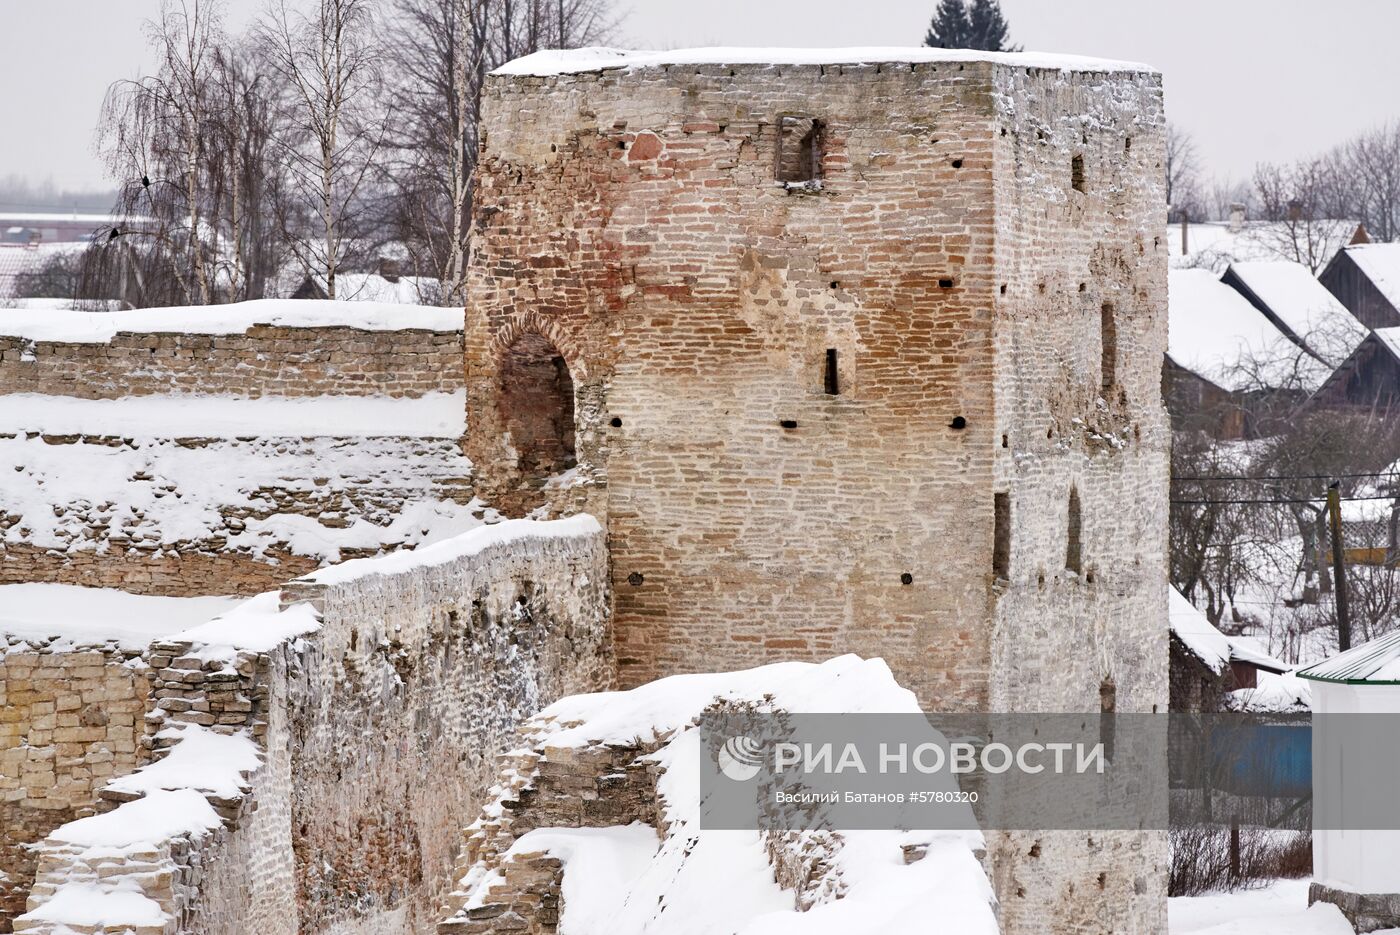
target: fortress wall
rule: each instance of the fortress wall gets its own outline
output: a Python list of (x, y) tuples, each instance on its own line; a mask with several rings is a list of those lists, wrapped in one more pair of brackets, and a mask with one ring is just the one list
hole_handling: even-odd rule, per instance
[[(0, 546), (0, 583), (46, 582), (119, 589), (139, 594), (180, 597), (220, 594), (248, 596), (275, 588), (290, 577), (311, 572), (321, 564), (314, 558), (274, 552), (256, 556), (175, 549), (168, 553), (150, 547), (101, 552), (90, 550), (61, 553), (21, 543)], [(194, 542), (184, 544), (190, 548), (199, 548)]]
[(26, 848), (66, 822), (94, 813), (100, 802), (97, 791), (111, 779), (130, 772), (150, 758), (144, 717), (151, 688), (137, 651), (111, 648), (72, 649), (61, 644), (39, 645), (9, 641), (0, 633), (0, 932), (8, 932), (14, 917), (24, 911), (25, 900), (35, 875), (38, 855)]
[(292, 744), (290, 801), (302, 933), (425, 931), (435, 922), (462, 841), (461, 830), (481, 806), (495, 778), (495, 756), (510, 747), (517, 725), (557, 697), (611, 686), (610, 597), (604, 536), (593, 518), (584, 516), (554, 526), (526, 523), (490, 527), (415, 553), (344, 565), (291, 583), (283, 590), (283, 603), (307, 601), (321, 612), (322, 628), (289, 665), (287, 715)]
[[(268, 933), (396, 933), (431, 929), (447, 890), (465, 826), (485, 802), (495, 777), (495, 757), (513, 745), (516, 726), (558, 696), (610, 687), (612, 679), (607, 628), (610, 598), (603, 533), (589, 516), (556, 524), (517, 523), (477, 531), (419, 552), (341, 565), (287, 584), (278, 604), (246, 605), (203, 628), (200, 641), (180, 637), (154, 644), (147, 655), (160, 701), (150, 721), (152, 730), (181, 724), (256, 738), (262, 764), (246, 775), (246, 792), (232, 800), (206, 795), (223, 821), (215, 828), (173, 835), (102, 869), (102, 880), (124, 880), (160, 907), (166, 922), (140, 932)], [(18, 931), (54, 935), (63, 919), (58, 895), (65, 884), (97, 880), (94, 854), (60, 840), (63, 831), (43, 844), (44, 868)], [(260, 638), (279, 631), (288, 635), (269, 650), (228, 653), (216, 640)], [(162, 754), (182, 742), (168, 734), (154, 739)], [(127, 797), (107, 794), (105, 808)]]
[(0, 494), (0, 583), (51, 582), (115, 588), (134, 593), (173, 596), (258, 594), (331, 561), (355, 558), (439, 538), (476, 524), (484, 512), (473, 500), (471, 468), (455, 438), (260, 438), (226, 439), (18, 436), (0, 435), (0, 467), (9, 481)]
[(179, 331), (120, 332), (101, 341), (36, 340), (20, 335), (0, 335), (0, 394), (31, 393), (99, 399), (179, 393), (259, 397), (263, 396), (378, 395), (416, 397), (431, 392), (454, 392), (462, 389), (461, 332), (412, 329), (371, 331), (349, 327), (285, 327), (255, 323), (240, 334), (204, 334)]

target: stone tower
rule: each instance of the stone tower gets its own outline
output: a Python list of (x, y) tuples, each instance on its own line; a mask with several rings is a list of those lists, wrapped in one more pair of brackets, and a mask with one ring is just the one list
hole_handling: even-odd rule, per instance
[[(513, 510), (592, 511), (606, 522), (611, 552), (619, 681), (627, 687), (661, 675), (849, 653), (883, 657), (930, 710), (1165, 712), (1167, 432), (1159, 385), (1167, 328), (1161, 76), (1143, 67), (1063, 58), (924, 50), (542, 53), (489, 77), (484, 95), (466, 344), (469, 449), (483, 494)], [(994, 839), (995, 878), (1008, 931), (1145, 932), (1164, 928), (1161, 836), (1059, 835)]]

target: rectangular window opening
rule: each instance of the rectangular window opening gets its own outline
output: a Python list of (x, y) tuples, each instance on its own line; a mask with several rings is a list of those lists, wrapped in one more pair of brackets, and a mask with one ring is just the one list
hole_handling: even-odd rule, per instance
[(1101, 712), (1099, 728), (1099, 739), (1104, 751), (1105, 759), (1110, 762), (1114, 759), (1116, 740), (1115, 720), (1116, 704), (1116, 686), (1112, 678), (1107, 678), (1100, 685), (1100, 698)]
[(819, 181), (822, 157), (822, 123), (814, 118), (797, 116), (784, 116), (779, 119), (778, 148), (776, 170), (776, 181), (787, 184), (799, 184)]
[(1003, 580), (1009, 578), (1010, 552), (1011, 508), (1009, 493), (1005, 492), (994, 493), (994, 518), (993, 571), (995, 577)]
[(1066, 569), (1076, 574), (1082, 573), (1082, 515), (1080, 499), (1076, 488), (1072, 487), (1069, 494), (1066, 553)]
[(1086, 192), (1085, 165), (1083, 155), (1076, 155), (1072, 157), (1071, 172), (1071, 181), (1072, 187), (1075, 191)]
[(1101, 309), (1101, 387), (1106, 391), (1112, 388), (1117, 380), (1117, 341), (1115, 308), (1111, 303), (1104, 303)]
[(838, 360), (838, 351), (834, 348), (827, 348), (825, 355), (824, 384), (824, 390), (827, 395), (840, 395)]

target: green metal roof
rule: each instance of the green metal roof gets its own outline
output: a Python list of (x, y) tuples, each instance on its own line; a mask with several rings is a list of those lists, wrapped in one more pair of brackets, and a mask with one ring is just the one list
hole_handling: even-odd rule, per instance
[(1322, 662), (1309, 667), (1298, 672), (1299, 677), (1312, 680), (1350, 684), (1400, 684), (1400, 630), (1391, 633), (1350, 649)]

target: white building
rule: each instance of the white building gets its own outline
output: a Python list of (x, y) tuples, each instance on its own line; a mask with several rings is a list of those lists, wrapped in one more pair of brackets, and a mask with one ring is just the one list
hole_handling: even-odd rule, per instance
[[(1313, 726), (1314, 880), (1309, 900), (1336, 903), (1360, 933), (1400, 926), (1400, 829), (1395, 822), (1396, 776), (1400, 774), (1400, 733), (1394, 730), (1400, 716), (1400, 635), (1397, 631), (1349, 650), (1298, 673), (1313, 683)], [(1390, 829), (1364, 829), (1369, 817)], [(1392, 715), (1386, 718), (1356, 715)]]

